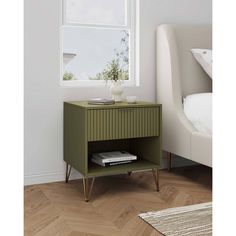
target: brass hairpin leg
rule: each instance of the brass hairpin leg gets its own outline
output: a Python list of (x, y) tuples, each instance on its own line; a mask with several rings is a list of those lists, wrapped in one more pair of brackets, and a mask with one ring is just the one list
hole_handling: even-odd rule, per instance
[(172, 155), (169, 151), (167, 154), (167, 168), (169, 172), (171, 171), (172, 163)]
[(66, 163), (66, 175), (65, 182), (68, 183), (71, 171), (71, 165), (70, 168), (68, 163)]
[(85, 201), (87, 202), (89, 201), (93, 186), (95, 178), (93, 176), (91, 184), (89, 187), (89, 178), (85, 177), (83, 179), (83, 183), (84, 193)]
[(159, 191), (159, 171), (156, 167), (156, 169), (152, 169), (152, 171), (154, 179), (156, 186), (156, 190)]

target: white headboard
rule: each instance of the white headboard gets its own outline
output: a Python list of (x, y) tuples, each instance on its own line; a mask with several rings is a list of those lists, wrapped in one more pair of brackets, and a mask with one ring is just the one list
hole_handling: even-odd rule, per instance
[(194, 58), (190, 50), (193, 48), (197, 48), (212, 49), (212, 25), (160, 25), (157, 30), (157, 46), (156, 50), (157, 70), (157, 102), (163, 104), (163, 149), (181, 156), (186, 157), (190, 157), (191, 133), (196, 131), (192, 124), (188, 121), (183, 111), (182, 98), (189, 94), (209, 92), (212, 91), (212, 81), (197, 62)]
[(161, 53), (167, 53), (166, 60), (170, 62), (170, 67), (172, 74), (171, 76), (172, 80), (173, 91), (178, 96), (174, 99), (185, 97), (187, 95), (191, 94), (204, 92), (208, 92), (212, 90), (212, 85), (211, 80), (201, 67), (196, 61), (189, 50), (193, 48), (197, 48), (212, 49), (212, 29), (211, 25), (161, 25), (158, 27), (157, 40), (163, 41), (163, 44), (166, 44), (168, 50), (163, 51), (164, 48), (158, 48), (157, 55), (157, 61), (158, 59), (158, 55), (162, 57)]

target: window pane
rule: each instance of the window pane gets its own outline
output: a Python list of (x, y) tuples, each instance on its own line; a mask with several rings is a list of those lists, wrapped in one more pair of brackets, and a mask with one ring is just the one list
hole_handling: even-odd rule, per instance
[(123, 79), (129, 79), (129, 32), (125, 30), (98, 29), (94, 28), (71, 27), (63, 27), (63, 45), (64, 76), (64, 80), (76, 79), (77, 80), (95, 80), (104, 79), (104, 74), (109, 70), (109, 66), (113, 59), (117, 63), (122, 72)]
[(87, 24), (110, 25), (118, 25), (122, 26), (126, 25), (126, 0), (66, 0), (66, 23), (74, 23)]

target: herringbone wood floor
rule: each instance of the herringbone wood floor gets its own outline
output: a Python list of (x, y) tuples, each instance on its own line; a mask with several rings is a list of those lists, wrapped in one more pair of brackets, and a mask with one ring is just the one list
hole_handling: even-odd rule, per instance
[(30, 186), (25, 187), (25, 236), (96, 236), (100, 235), (111, 236), (151, 236), (160, 235), (157, 231), (140, 219), (137, 215), (142, 212), (150, 211), (211, 201), (212, 197), (211, 184), (211, 169), (203, 166), (197, 166), (177, 169), (169, 173), (164, 170), (160, 171), (160, 192), (156, 192), (152, 174), (151, 172), (134, 173), (130, 176), (126, 175), (121, 175), (97, 178), (95, 182), (90, 202), (84, 202), (82, 180), (71, 181), (67, 184), (62, 182)]

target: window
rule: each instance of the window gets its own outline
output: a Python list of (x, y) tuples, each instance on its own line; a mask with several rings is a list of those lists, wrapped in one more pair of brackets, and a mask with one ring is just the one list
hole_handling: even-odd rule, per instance
[(113, 63), (117, 64), (122, 72), (122, 76), (126, 85), (134, 85), (138, 74), (136, 69), (137, 65), (136, 61), (137, 55), (136, 47), (138, 42), (135, 40), (137, 33), (136, 21), (137, 11), (137, 0), (64, 0), (63, 5), (62, 47), (63, 53), (63, 67), (62, 84), (66, 86), (77, 86), (86, 85), (91, 86), (100, 84), (104, 85), (104, 78), (109, 67)]
[(100, 25), (123, 26), (127, 25), (127, 0), (66, 0), (65, 18), (65, 22), (71, 24), (85, 24)]

